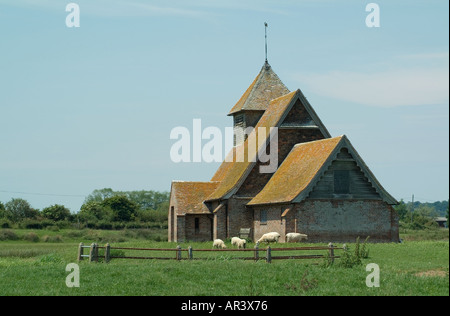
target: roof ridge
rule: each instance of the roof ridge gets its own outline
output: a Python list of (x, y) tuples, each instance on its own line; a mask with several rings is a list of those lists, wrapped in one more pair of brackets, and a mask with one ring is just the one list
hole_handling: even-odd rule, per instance
[(326, 138), (312, 141), (300, 143), (295, 144), (293, 147), (294, 148), (302, 146), (305, 146), (309, 144), (320, 142), (322, 142), (334, 140), (338, 138), (344, 139), (348, 137), (344, 134), (342, 134), (342, 135), (330, 138)]
[(172, 180), (172, 183), (219, 183), (222, 181), (192, 181), (176, 180)]

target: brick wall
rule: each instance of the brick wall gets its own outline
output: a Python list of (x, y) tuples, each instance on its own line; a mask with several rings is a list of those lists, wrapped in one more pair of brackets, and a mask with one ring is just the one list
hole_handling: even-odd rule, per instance
[[(354, 242), (358, 236), (364, 239), (369, 235), (372, 242), (399, 242), (398, 227), (398, 218), (395, 212), (391, 206), (382, 201), (372, 200), (307, 200), (299, 204), (295, 205), (293, 211), (297, 220), (297, 232), (307, 234), (309, 241), (334, 242)], [(288, 226), (292, 227), (291, 222)]]
[[(211, 215), (203, 214), (190, 214), (185, 216), (185, 230), (186, 240), (193, 241), (208, 241), (212, 239), (212, 224), (213, 218)], [(198, 229), (195, 228), (196, 219), (198, 222)]]
[[(278, 166), (282, 163), (292, 149), (295, 144), (322, 139), (324, 138), (321, 132), (316, 129), (309, 130), (305, 129), (295, 129), (283, 128), (278, 130)], [(252, 197), (256, 196), (260, 192), (270, 179), (273, 174), (265, 173), (260, 173), (260, 167), (262, 163), (258, 161), (251, 171), (250, 173), (241, 186), (236, 194), (237, 196)], [(272, 149), (268, 145), (267, 154), (269, 155)], [(270, 163), (264, 163), (264, 165), (268, 165)]]
[[(228, 224), (227, 217), (227, 209), (225, 205), (221, 210), (214, 214), (214, 220), (213, 224), (214, 228), (213, 233), (213, 239), (220, 239), (225, 240), (227, 237), (227, 228)], [(219, 205), (216, 201), (214, 204), (214, 209)]]
[(279, 162), (280, 165), (284, 159), (285, 159), (292, 149), (294, 145), (301, 143), (324, 139), (324, 137), (321, 132), (317, 129), (306, 129), (284, 128), (279, 128), (278, 133), (278, 142)]
[(228, 239), (239, 235), (240, 228), (253, 228), (253, 212), (249, 209), (247, 209), (246, 205), (250, 200), (250, 198), (238, 198), (234, 196), (228, 200), (228, 218), (229, 216), (228, 223)]
[[(285, 242), (285, 236), (286, 232), (285, 227), (285, 218), (281, 219), (282, 211), (282, 206), (259, 206), (254, 208), (254, 241), (258, 240), (263, 234), (271, 232), (278, 232), (281, 236), (278, 242)], [(261, 211), (265, 211), (267, 215), (267, 223), (261, 223)]]
[(174, 241), (179, 242), (183, 242), (186, 240), (185, 229), (185, 216), (177, 216), (176, 223), (176, 234), (174, 238)]

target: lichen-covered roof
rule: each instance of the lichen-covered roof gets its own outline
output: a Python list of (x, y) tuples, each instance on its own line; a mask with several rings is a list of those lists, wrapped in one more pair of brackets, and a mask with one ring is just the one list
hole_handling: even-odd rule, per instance
[(209, 210), (203, 202), (217, 187), (220, 182), (197, 182), (177, 181), (173, 181), (171, 191), (171, 205), (174, 206), (177, 213), (177, 215), (194, 214), (207, 214), (211, 212)]
[[(211, 180), (212, 181), (220, 181), (220, 183), (215, 191), (209, 196), (207, 200), (216, 200), (221, 199), (226, 195), (245, 179), (246, 173), (250, 171), (256, 160), (254, 157), (248, 158), (249, 145), (249, 141), (253, 136), (249, 136), (247, 140), (242, 144), (232, 149)], [(255, 127), (254, 132), (257, 140), (259, 128), (266, 128), (266, 134), (269, 138), (270, 127), (276, 127), (287, 110), (292, 100), (298, 91), (295, 91), (271, 101), (269, 106)], [(245, 159), (239, 162), (229, 157), (240, 157), (239, 154)], [(259, 147), (265, 144), (258, 144)]]
[(398, 204), (395, 198), (390, 195), (382, 186), (359, 155), (346, 136), (344, 135), (338, 137), (303, 143), (295, 145), (289, 154), (269, 181), (265, 186), (247, 205), (263, 205), (268, 204), (300, 202), (306, 198), (325, 172), (336, 158), (341, 149), (345, 147), (350, 153), (369, 181), (383, 200), (390, 205), (394, 205)]
[(244, 110), (261, 111), (266, 110), (269, 105), (270, 101), (274, 99), (289, 93), (289, 89), (284, 84), (272, 69), (270, 65), (266, 62), (263, 66), (259, 74), (237, 102), (228, 115), (230, 115)]
[(249, 205), (280, 203), (292, 202), (299, 194), (309, 186), (327, 161), (334, 150), (344, 136), (338, 137), (298, 144), (294, 147), (273, 176), (266, 185), (248, 204)]

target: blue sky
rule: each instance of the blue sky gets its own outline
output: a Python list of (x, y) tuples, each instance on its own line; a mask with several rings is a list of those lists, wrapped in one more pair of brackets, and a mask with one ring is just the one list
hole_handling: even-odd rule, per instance
[[(226, 115), (259, 72), (264, 62), (264, 22), (268, 22), (269, 63), (291, 91), (301, 89), (333, 136), (346, 134), (383, 186), (398, 199), (431, 201), (448, 199), (449, 185), (449, 31), (448, 0), (409, 1), (247, 0), (208, 1), (204, 0), (163, 1), (85, 0), (73, 1), (80, 6), (80, 28), (69, 28), (65, 25), (67, 0), (0, 0), (0, 200), (4, 203), (12, 198), (23, 197), (38, 209), (59, 203), (77, 212), (85, 197), (95, 189), (109, 187), (115, 190), (170, 190), (171, 180), (209, 181), (219, 163), (172, 163), (169, 150), (175, 141), (168, 138), (173, 127), (182, 126), (192, 129), (192, 119), (200, 118), (204, 127), (217, 126), (223, 130), (233, 122)], [(365, 7), (372, 1), (380, 6), (380, 28), (367, 28)]]

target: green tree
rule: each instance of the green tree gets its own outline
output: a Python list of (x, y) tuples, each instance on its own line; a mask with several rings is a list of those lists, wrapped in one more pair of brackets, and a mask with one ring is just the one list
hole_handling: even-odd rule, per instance
[(395, 211), (398, 213), (399, 217), (400, 220), (404, 220), (405, 218), (408, 214), (409, 213), (407, 204), (405, 203), (403, 199), (399, 202), (399, 204), (395, 206), (394, 207)]
[(65, 207), (62, 205), (55, 204), (55, 205), (45, 208), (41, 211), (42, 216), (48, 219), (56, 221), (60, 221), (64, 220), (69, 219), (71, 215), (70, 210)]
[(1, 201), (0, 204), (0, 219), (2, 218), (6, 218), (6, 212), (4, 204)]
[(111, 209), (114, 215), (114, 220), (119, 221), (128, 221), (133, 220), (139, 208), (137, 204), (133, 202), (125, 196), (121, 195), (117, 195), (104, 199), (101, 206), (107, 207)]
[(99, 189), (94, 190), (91, 194), (87, 196), (84, 202), (84, 203), (93, 202), (103, 202), (104, 199), (109, 198), (117, 194), (118, 193), (114, 192), (111, 188), (105, 188), (97, 190)]
[(31, 206), (26, 200), (18, 198), (16, 199), (13, 198), (12, 200), (6, 203), (5, 208), (6, 217), (10, 220), (14, 222), (17, 222), (26, 218), (36, 218), (38, 214), (38, 211), (32, 208)]
[(97, 221), (99, 220), (112, 221), (114, 220), (114, 215), (112, 211), (109, 207), (105, 207), (102, 203), (103, 201), (99, 202), (95, 201), (90, 201), (83, 204), (78, 215), (81, 221)]

